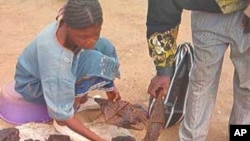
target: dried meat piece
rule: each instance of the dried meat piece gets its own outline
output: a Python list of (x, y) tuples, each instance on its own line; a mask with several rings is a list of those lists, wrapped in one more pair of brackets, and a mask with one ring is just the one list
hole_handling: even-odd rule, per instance
[(164, 106), (162, 96), (161, 98), (162, 89), (158, 89), (156, 93), (157, 93), (157, 98), (153, 99), (155, 100), (153, 107), (149, 107), (151, 108), (150, 112), (151, 111), (150, 115), (149, 122), (147, 129), (146, 134), (143, 140), (144, 141), (157, 141), (163, 128), (164, 128), (165, 119), (164, 112)]
[(19, 131), (18, 129), (14, 128), (8, 128), (0, 130), (0, 141), (19, 141), (20, 140)]
[(68, 135), (54, 134), (52, 135), (50, 135), (47, 141), (70, 141), (70, 137)]
[(100, 108), (104, 116), (105, 120), (105, 122), (116, 126), (121, 127), (128, 129), (142, 130), (146, 125), (147, 127), (147, 119), (145, 113), (148, 113), (146, 112), (142, 112), (143, 110), (137, 105), (138, 106), (133, 105), (126, 101), (121, 100), (116, 102), (113, 102), (109, 100), (100, 98), (96, 98), (94, 99), (100, 106)]
[(112, 141), (136, 141), (134, 137), (128, 136), (119, 136), (112, 138)]
[(23, 141), (41, 141), (36, 139), (35, 140), (31, 139), (27, 139)]

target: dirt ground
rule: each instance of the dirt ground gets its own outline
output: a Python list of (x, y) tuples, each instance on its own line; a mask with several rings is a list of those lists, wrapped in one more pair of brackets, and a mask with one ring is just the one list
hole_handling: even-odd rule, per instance
[[(139, 103), (147, 105), (148, 97), (146, 90), (150, 80), (155, 73), (154, 65), (149, 57), (147, 47), (145, 34), (146, 30), (145, 22), (146, 18), (147, 0), (100, 0), (104, 14), (104, 23), (102, 33), (101, 35), (111, 40), (116, 47), (119, 58), (120, 60), (121, 78), (115, 81), (123, 99), (131, 102), (132, 103)], [(45, 25), (54, 20), (58, 10), (62, 5), (65, 0), (0, 0), (0, 86), (14, 78), (15, 64), (18, 57), (24, 48)], [(224, 62), (220, 85), (218, 93), (217, 102), (210, 124), (210, 128), (207, 141), (225, 141), (229, 140), (228, 135), (228, 122), (232, 101), (232, 74), (233, 68), (229, 58), (229, 52), (226, 53)], [(190, 23), (190, 12), (184, 11), (178, 39), (178, 43), (185, 42), (191, 42)], [(179, 124), (164, 130), (161, 135), (159, 141), (173, 141), (177, 140)], [(138, 132), (133, 132), (135, 139), (139, 140), (143, 138), (145, 133), (143, 130)], [(0, 119), (0, 128), (14, 126), (5, 122)]]

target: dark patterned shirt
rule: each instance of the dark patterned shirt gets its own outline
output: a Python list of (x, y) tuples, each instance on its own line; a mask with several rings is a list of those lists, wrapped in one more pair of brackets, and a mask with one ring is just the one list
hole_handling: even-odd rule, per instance
[(173, 69), (174, 55), (175, 55), (177, 47), (176, 46), (176, 38), (178, 34), (178, 27), (181, 21), (181, 16), (183, 9), (195, 11), (200, 11), (226, 14), (234, 12), (246, 8), (244, 12), (246, 15), (250, 15), (250, 6), (248, 6), (249, 0), (148, 0), (148, 6), (147, 21), (146, 26), (147, 24), (147, 36), (150, 56), (154, 59), (154, 61), (158, 75), (172, 75)]

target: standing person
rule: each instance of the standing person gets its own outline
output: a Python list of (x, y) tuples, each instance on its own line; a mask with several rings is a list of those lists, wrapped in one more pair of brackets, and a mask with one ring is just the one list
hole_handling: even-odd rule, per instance
[(22, 95), (25, 100), (35, 103), (42, 104), (46, 104), (50, 117), (54, 119), (61, 125), (65, 125), (74, 131), (91, 140), (98, 141), (102, 141), (105, 140), (93, 132), (74, 117), (74, 114), (81, 103), (85, 102), (88, 91), (94, 90), (99, 88), (105, 90), (109, 99), (113, 101), (120, 100), (120, 95), (114, 84), (114, 79), (119, 76), (119, 64), (114, 46), (105, 38), (100, 38), (100, 34), (103, 21), (102, 9), (98, 0), (68, 0), (63, 10), (60, 11), (62, 15), (62, 19), (51, 23), (37, 35), (34, 39), (24, 50), (20, 56), (16, 65), (15, 82), (15, 90)]
[(188, 97), (184, 119), (180, 127), (179, 134), (179, 140), (184, 141), (205, 141), (208, 131), (209, 123), (215, 103), (223, 60), (224, 53), (230, 45), (231, 53), (230, 57), (233, 63), (235, 69), (234, 74), (233, 86), (234, 90), (234, 98), (233, 107), (231, 112), (229, 124), (250, 124), (250, 76), (248, 72), (250, 71), (250, 9), (249, 0), (189, 0), (148, 0), (147, 27), (147, 36), (150, 56), (153, 57), (157, 72), (156, 76), (152, 78), (148, 88), (148, 93), (155, 97), (157, 89), (162, 88), (166, 94), (173, 69), (174, 56), (176, 52), (176, 39), (179, 25), (181, 21), (181, 16), (183, 9), (192, 10), (191, 20), (192, 24), (192, 36), (194, 47), (194, 63), (190, 75), (190, 81), (188, 89)]

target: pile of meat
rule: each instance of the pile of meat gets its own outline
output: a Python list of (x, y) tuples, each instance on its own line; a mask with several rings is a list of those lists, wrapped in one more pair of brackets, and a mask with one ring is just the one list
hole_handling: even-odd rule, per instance
[[(18, 129), (13, 127), (14, 128), (8, 128), (0, 130), (0, 141), (18, 141), (20, 140), (19, 131)], [(51, 135), (50, 134), (47, 140), (48, 141), (70, 141), (70, 137), (66, 135), (54, 134)], [(26, 139), (26, 140), (23, 141), (39, 141), (41, 140)]]

